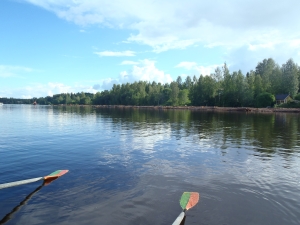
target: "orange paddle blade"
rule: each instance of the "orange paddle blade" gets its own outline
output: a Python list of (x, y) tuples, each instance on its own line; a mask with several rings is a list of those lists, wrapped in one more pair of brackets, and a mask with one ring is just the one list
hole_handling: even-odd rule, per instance
[(67, 173), (69, 170), (58, 170), (52, 173), (47, 176), (44, 177), (45, 182), (46, 181), (49, 180), (51, 180), (55, 179)]
[(180, 200), (180, 204), (183, 210), (187, 210), (193, 207), (198, 203), (199, 199), (199, 193), (197, 192), (184, 192), (182, 195), (181, 199)]

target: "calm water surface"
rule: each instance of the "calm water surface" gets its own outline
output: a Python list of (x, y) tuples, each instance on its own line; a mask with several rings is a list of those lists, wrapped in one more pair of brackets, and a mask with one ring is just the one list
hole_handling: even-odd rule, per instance
[(39, 187), (40, 183), (34, 183), (0, 190), (0, 220), (7, 214), (14, 210), (4, 224), (90, 224), (152, 224), (171, 224), (181, 211), (179, 200), (183, 191), (198, 191), (201, 196), (198, 205), (187, 212), (186, 225), (194, 224), (211, 225), (300, 224), (300, 118), (298, 114), (259, 114), (198, 112), (167, 110), (169, 111), (128, 109), (94, 109), (90, 107), (62, 107), (19, 105), (2, 105), (0, 109), (0, 183), (44, 176), (58, 169), (69, 169), (70, 172), (50, 184), (36, 191), (21, 206), (17, 207), (27, 196)]

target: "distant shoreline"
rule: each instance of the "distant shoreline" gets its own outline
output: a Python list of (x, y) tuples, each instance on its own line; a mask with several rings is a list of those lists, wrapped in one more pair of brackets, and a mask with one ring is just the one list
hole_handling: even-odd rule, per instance
[(203, 111), (207, 111), (226, 112), (240, 112), (261, 113), (279, 113), (283, 112), (292, 113), (300, 113), (300, 108), (264, 108), (242, 107), (228, 107), (206, 106), (143, 106), (121, 105), (69, 105), (62, 104), (58, 105), (52, 105), (55, 106), (72, 106), (83, 107), (90, 106), (96, 108), (129, 108), (146, 109), (167, 110), (182, 110)]

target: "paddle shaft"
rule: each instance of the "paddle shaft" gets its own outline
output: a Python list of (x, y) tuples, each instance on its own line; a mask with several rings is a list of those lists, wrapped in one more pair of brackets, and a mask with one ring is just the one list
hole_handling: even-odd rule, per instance
[(36, 178), (29, 179), (18, 181), (2, 184), (0, 184), (0, 189), (2, 189), (11, 187), (25, 184), (36, 182), (42, 180), (44, 180), (44, 177), (40, 177)]
[(68, 172), (70, 170), (58, 170), (52, 173), (47, 176), (35, 178), (29, 179), (13, 182), (2, 184), (0, 184), (0, 189), (7, 188), (20, 185), (26, 184), (42, 180), (47, 183), (48, 182), (50, 182), (54, 180)]
[(180, 224), (182, 221), (185, 215), (185, 213), (186, 212), (182, 211), (173, 223), (172, 225), (180, 225)]

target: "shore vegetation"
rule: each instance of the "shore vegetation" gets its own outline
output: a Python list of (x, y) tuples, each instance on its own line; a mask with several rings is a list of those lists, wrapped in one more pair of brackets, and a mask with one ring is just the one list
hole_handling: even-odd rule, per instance
[[(109, 90), (105, 90), (95, 93), (86, 93), (82, 92), (76, 93), (62, 93), (51, 96), (28, 99), (4, 98), (0, 98), (0, 102), (7, 104), (25, 104), (58, 105), (62, 104), (71, 105), (121, 105), (144, 106), (207, 106), (230, 107), (291, 107), (299, 107), (300, 95), (299, 91), (300, 79), (300, 68), (291, 58), (281, 66), (276, 63), (271, 57), (258, 63), (255, 69), (243, 74), (241, 70), (230, 72), (226, 62), (221, 68), (217, 67), (213, 73), (209, 75), (203, 75), (183, 78), (179, 75), (174, 82), (164, 84), (155, 82), (137, 81), (132, 83), (116, 84)], [(287, 94), (296, 101), (280, 105), (276, 104), (276, 94)]]

